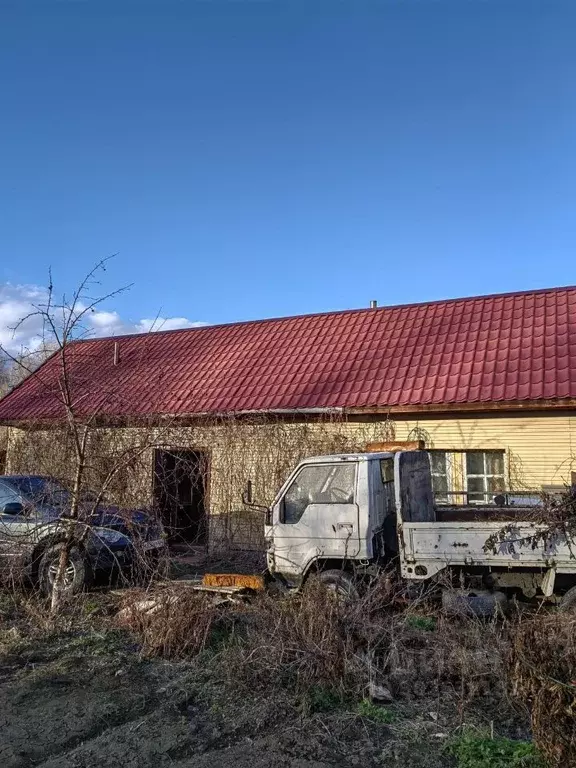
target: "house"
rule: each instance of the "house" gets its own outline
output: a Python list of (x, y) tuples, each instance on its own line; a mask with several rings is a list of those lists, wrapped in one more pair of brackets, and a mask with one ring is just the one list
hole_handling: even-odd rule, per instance
[[(261, 501), (268, 503), (294, 462), (307, 453), (363, 449), (368, 442), (423, 440), (430, 453), (437, 501), (489, 502), (497, 491), (555, 490), (570, 482), (576, 467), (576, 286), (406, 305), (335, 312), (75, 342), (67, 348), (67, 384), (75, 417), (92, 430), (90, 445), (108, 445), (101, 453), (120, 461), (118, 494), (138, 486), (139, 499), (153, 499), (188, 540), (205, 537), (207, 514), (230, 534), (248, 520), (260, 531), (261, 521), (252, 519), (241, 503), (242, 491), (249, 479)], [(33, 446), (49, 443), (52, 457), (63, 455), (63, 442), (54, 435), (67, 419), (61, 396), (62, 366), (57, 354), (0, 402), (0, 424), (11, 427), (6, 456), (8, 471), (37, 471), (50, 468)], [(125, 461), (129, 445), (136, 446), (129, 461)], [(244, 528), (238, 537), (251, 537)]]

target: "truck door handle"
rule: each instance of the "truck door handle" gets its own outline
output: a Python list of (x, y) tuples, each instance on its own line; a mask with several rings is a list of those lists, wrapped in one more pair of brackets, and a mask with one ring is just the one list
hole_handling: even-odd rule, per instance
[(353, 523), (349, 522), (340, 522), (336, 524), (336, 529), (339, 530), (344, 530), (353, 531), (354, 527)]

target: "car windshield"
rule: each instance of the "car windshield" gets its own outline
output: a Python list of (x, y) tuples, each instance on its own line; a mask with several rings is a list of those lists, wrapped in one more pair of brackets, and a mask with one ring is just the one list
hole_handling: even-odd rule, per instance
[(35, 503), (59, 507), (64, 506), (69, 502), (70, 494), (62, 485), (52, 478), (46, 478), (34, 476), (25, 477), (10, 478), (10, 482), (12, 486)]

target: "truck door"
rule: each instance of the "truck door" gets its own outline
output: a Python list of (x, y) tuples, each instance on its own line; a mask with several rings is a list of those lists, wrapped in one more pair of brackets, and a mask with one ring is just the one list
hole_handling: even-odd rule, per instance
[(353, 557), (359, 552), (359, 512), (356, 500), (357, 463), (341, 461), (337, 463), (303, 465), (272, 509), (272, 529), (269, 534), (270, 545), (269, 564), (272, 570), (298, 580), (312, 561), (320, 557), (343, 559)]

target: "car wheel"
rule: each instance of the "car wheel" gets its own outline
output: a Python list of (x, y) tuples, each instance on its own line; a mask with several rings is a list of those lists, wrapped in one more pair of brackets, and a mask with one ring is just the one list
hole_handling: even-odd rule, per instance
[[(69, 553), (68, 562), (65, 570), (63, 583), (64, 593), (75, 594), (83, 590), (89, 584), (89, 568), (80, 550), (76, 547), (72, 547)], [(41, 558), (38, 572), (40, 589), (45, 596), (50, 596), (57, 576), (61, 553), (65, 544), (57, 544), (47, 548)]]
[(329, 593), (338, 598), (347, 601), (351, 601), (359, 599), (360, 593), (353, 575), (343, 570), (331, 569), (325, 571), (321, 571), (310, 578), (315, 582), (322, 584), (326, 588)]

